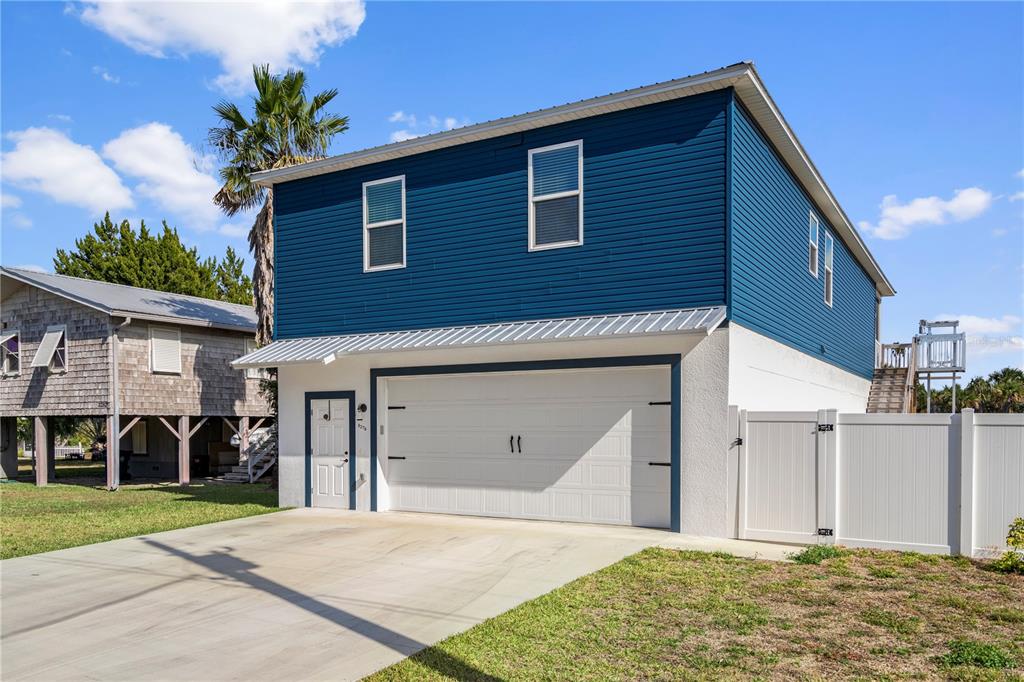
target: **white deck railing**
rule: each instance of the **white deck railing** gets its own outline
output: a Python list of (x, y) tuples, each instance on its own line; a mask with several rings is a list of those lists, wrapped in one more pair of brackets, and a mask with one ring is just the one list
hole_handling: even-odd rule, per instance
[(922, 334), (915, 337), (916, 351), (916, 371), (933, 371), (964, 372), (966, 365), (965, 357), (966, 347), (965, 333), (951, 333), (949, 334)]

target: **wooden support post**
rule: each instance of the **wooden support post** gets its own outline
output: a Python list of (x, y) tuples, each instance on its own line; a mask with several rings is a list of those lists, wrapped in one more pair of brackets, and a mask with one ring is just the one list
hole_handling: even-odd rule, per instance
[(248, 456), (249, 440), (250, 431), (249, 426), (249, 416), (244, 416), (239, 418), (239, 425), (240, 447), (239, 452), (240, 456), (239, 460), (241, 463), (241, 458), (243, 455)]
[(50, 426), (48, 417), (37, 417), (34, 417), (34, 428), (33, 451), (35, 462), (36, 486), (44, 486), (48, 484), (49, 480), (50, 457), (47, 451), (47, 447), (50, 440), (48, 432)]
[(120, 475), (120, 459), (119, 454), (120, 450), (119, 441), (119, 419), (113, 415), (108, 415), (106, 419), (106, 473), (107, 489), (113, 491), (119, 487)]
[(17, 417), (1, 417), (0, 422), (0, 478), (13, 480), (18, 476), (18, 458)]
[(189, 417), (184, 415), (179, 417), (178, 431), (179, 437), (179, 485), (188, 485), (190, 481), (190, 440)]

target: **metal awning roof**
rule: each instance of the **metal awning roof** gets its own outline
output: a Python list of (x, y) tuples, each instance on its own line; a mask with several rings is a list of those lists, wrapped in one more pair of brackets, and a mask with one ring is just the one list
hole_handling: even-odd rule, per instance
[(537, 320), (392, 332), (302, 338), (279, 340), (243, 356), (231, 363), (237, 368), (274, 367), (284, 365), (320, 362), (326, 364), (343, 355), (465, 347), (491, 346), (545, 342), (634, 337), (664, 334), (695, 333), (710, 334), (725, 318), (726, 310), (724, 306), (544, 320)]

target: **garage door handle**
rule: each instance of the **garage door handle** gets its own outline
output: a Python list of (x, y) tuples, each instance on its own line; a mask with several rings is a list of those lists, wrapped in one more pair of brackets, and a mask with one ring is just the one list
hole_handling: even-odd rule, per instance
[(671, 466), (671, 462), (648, 462), (649, 466), (660, 466), (669, 467)]
[(514, 440), (514, 435), (510, 435), (510, 452), (515, 455)]
[(390, 460), (404, 460), (407, 458), (404, 456), (388, 456), (389, 461)]
[(522, 452), (521, 445), (521, 435), (517, 437), (517, 441), (518, 451), (521, 455)]

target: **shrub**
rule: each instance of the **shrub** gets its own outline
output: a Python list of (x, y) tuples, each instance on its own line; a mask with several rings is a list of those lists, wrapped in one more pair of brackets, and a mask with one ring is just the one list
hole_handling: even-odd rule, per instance
[(964, 665), (985, 668), (1003, 669), (1013, 667), (1015, 663), (1014, 659), (1006, 652), (998, 646), (964, 639), (957, 639), (948, 644), (949, 651), (941, 657), (941, 662), (948, 666), (957, 666)]
[(1016, 574), (1024, 574), (1024, 518), (1018, 516), (1010, 525), (1006, 540), (1007, 544), (1010, 548), (1003, 556), (992, 562), (991, 568), (997, 572)]
[(826, 560), (836, 558), (843, 556), (844, 551), (832, 545), (813, 545), (804, 549), (799, 552), (790, 554), (789, 558), (793, 561), (800, 564), (812, 564), (817, 565)]

